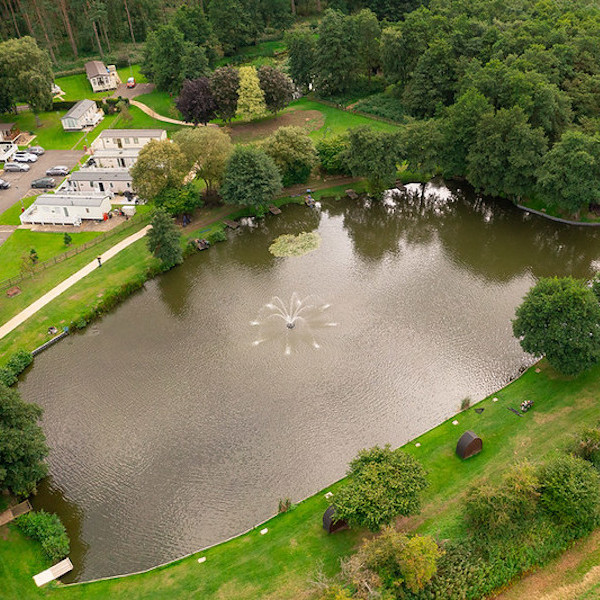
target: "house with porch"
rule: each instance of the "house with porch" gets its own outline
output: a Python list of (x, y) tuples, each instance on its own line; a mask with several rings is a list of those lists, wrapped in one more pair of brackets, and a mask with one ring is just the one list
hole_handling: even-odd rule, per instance
[(93, 92), (101, 92), (116, 89), (121, 82), (118, 74), (115, 65), (108, 65), (108, 67), (101, 61), (90, 61), (85, 64), (86, 75), (91, 85)]
[(162, 141), (167, 139), (167, 134), (166, 130), (160, 129), (106, 129), (95, 139), (91, 146), (94, 151), (98, 150), (139, 149), (143, 148), (147, 143), (153, 140)]
[(80, 131), (86, 128), (92, 128), (102, 120), (104, 116), (103, 112), (97, 105), (95, 101), (86, 99), (78, 102), (61, 118), (62, 127), (66, 131)]
[(94, 151), (92, 155), (84, 166), (85, 170), (96, 168), (105, 169), (128, 169), (132, 167), (137, 160), (139, 153), (139, 149), (117, 149), (115, 150), (100, 150)]
[(13, 141), (19, 135), (20, 131), (16, 124), (17, 123), (0, 123), (0, 141)]
[(21, 224), (47, 224), (80, 226), (83, 220), (95, 220), (102, 221), (111, 209), (110, 195), (106, 193), (96, 192), (92, 193), (68, 193), (42, 194), (38, 196), (34, 203), (20, 215)]
[(104, 192), (112, 194), (121, 194), (132, 191), (132, 178), (127, 169), (119, 168), (108, 169), (98, 168), (86, 168), (74, 172), (70, 177), (68, 185), (68, 190), (76, 192)]

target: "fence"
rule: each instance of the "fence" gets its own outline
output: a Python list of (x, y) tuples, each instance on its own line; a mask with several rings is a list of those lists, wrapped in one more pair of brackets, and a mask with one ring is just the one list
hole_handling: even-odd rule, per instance
[(26, 279), (30, 279), (39, 273), (54, 265), (64, 261), (83, 252), (118, 233), (149, 221), (151, 215), (136, 215), (127, 221), (87, 242), (45, 261), (31, 266), (31, 268), (17, 276), (1, 281), (0, 282), (0, 292), (17, 284)]

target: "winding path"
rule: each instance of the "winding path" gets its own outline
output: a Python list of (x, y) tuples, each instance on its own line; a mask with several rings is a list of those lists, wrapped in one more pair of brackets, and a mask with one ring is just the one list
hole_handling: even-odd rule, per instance
[[(50, 302), (94, 270), (99, 268), (97, 260), (95, 259), (49, 291), (18, 314), (0, 327), (0, 340), (4, 337)], [(126, 238), (112, 247), (102, 254), (99, 255), (103, 263), (105, 262), (136, 241), (144, 237), (152, 226), (148, 225), (139, 231)]]
[(146, 105), (138, 101), (131, 99), (130, 104), (138, 108), (148, 115), (157, 120), (169, 123), (192, 127), (195, 125), (192, 123), (186, 122), (161, 115)]

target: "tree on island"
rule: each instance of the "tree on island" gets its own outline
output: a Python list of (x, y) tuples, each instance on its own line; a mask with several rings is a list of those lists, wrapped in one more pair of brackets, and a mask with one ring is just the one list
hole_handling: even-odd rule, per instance
[(280, 128), (264, 142), (263, 147), (266, 153), (272, 157), (281, 175), (283, 187), (298, 183), (303, 183), (307, 181), (313, 168), (316, 164), (317, 157), (314, 143), (305, 131), (299, 127), (290, 126)]
[(267, 205), (282, 188), (281, 177), (273, 159), (265, 153), (262, 149), (251, 146), (237, 146), (233, 152), (227, 165), (223, 184), (221, 188), (221, 195), (224, 201), (229, 204), (254, 207), (260, 212), (266, 211)]
[(239, 97), (240, 77), (238, 70), (236, 68), (227, 66), (215, 69), (210, 78), (210, 83), (213, 97), (216, 104), (216, 116), (226, 122), (229, 122), (236, 115)]
[(201, 123), (205, 125), (216, 116), (216, 103), (213, 96), (209, 80), (206, 76), (200, 78), (184, 81), (180, 94), (175, 103), (176, 107), (181, 113), (184, 119), (197, 125)]
[(17, 391), (0, 383), (0, 489), (7, 489), (17, 495), (26, 496), (35, 491), (37, 482), (47, 475), (47, 467), (44, 460), (48, 453), (44, 434), (38, 423), (43, 411), (37, 404), (24, 402)]
[(600, 358), (600, 305), (594, 292), (582, 281), (570, 277), (541, 279), (526, 295), (522, 304), (518, 307), (513, 325), (514, 335), (519, 339), (523, 350), (537, 357), (545, 356), (549, 363), (558, 371), (567, 375), (576, 375), (596, 364)]
[(173, 138), (188, 160), (190, 168), (195, 169), (196, 175), (206, 183), (206, 196), (213, 196), (223, 181), (227, 162), (233, 150), (233, 146), (229, 135), (219, 128), (212, 127), (194, 129), (188, 128), (176, 132)]
[(346, 521), (351, 526), (366, 527), (372, 531), (378, 531), (382, 526), (390, 524), (397, 516), (407, 516), (418, 513), (420, 509), (420, 493), (427, 485), (426, 473), (420, 463), (413, 457), (400, 450), (393, 450), (387, 445), (383, 448), (376, 446), (368, 450), (362, 450), (350, 464), (348, 472), (348, 482), (334, 495), (335, 519)]
[(567, 131), (545, 156), (538, 173), (538, 185), (543, 197), (548, 203), (572, 214), (578, 214), (580, 210), (588, 208), (590, 204), (600, 202), (600, 137), (592, 136), (576, 131)]
[(150, 252), (161, 261), (163, 268), (167, 270), (183, 261), (183, 255), (180, 240), (181, 236), (171, 217), (161, 208), (157, 208), (154, 214), (151, 223), (152, 227), (147, 234), (147, 242)]
[(144, 200), (152, 200), (167, 188), (176, 188), (181, 187), (184, 178), (189, 171), (186, 158), (177, 145), (168, 140), (158, 141), (152, 140), (141, 149), (137, 161), (130, 171), (132, 178), (132, 187)]
[(268, 65), (264, 65), (259, 68), (257, 72), (260, 86), (264, 94), (264, 98), (267, 109), (274, 114), (281, 110), (291, 102), (294, 88), (292, 80), (283, 72), (275, 68)]

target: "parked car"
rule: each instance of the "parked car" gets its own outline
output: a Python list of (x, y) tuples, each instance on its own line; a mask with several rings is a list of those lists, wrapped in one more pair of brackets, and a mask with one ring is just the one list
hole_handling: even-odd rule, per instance
[(16, 162), (6, 162), (4, 165), (4, 170), (5, 172), (14, 171), (25, 171), (25, 172), (30, 170), (30, 166), (24, 163)]
[(31, 188), (51, 188), (55, 187), (56, 182), (53, 178), (49, 177), (45, 177), (36, 179), (31, 182)]
[(23, 151), (18, 151), (12, 157), (14, 161), (19, 162), (36, 162), (39, 158), (34, 154)]
[(46, 175), (49, 176), (63, 176), (63, 177), (69, 174), (69, 169), (67, 166), (59, 165), (51, 168), (46, 171)]
[(127, 81), (126, 86), (128, 88), (134, 88), (136, 85), (135, 78), (133, 77), (129, 77)]
[(0, 180), (0, 189), (7, 189), (10, 187), (10, 183), (5, 180), (1, 179)]
[(40, 156), (44, 154), (45, 153), (45, 149), (43, 147), (39, 146), (35, 146), (28, 148), (28, 152), (37, 155), (35, 156)]

